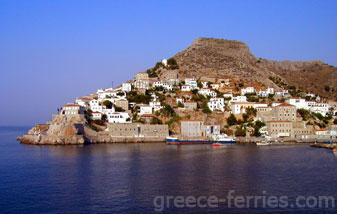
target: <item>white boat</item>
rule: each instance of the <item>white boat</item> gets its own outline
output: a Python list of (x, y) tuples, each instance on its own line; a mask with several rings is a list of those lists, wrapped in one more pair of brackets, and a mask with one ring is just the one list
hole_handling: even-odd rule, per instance
[(221, 135), (217, 135), (213, 136), (213, 140), (220, 143), (236, 143), (236, 140), (232, 137), (227, 136), (229, 135), (223, 134), (219, 134)]
[(260, 146), (271, 145), (271, 142), (267, 140), (264, 139), (260, 142), (256, 142), (256, 145)]

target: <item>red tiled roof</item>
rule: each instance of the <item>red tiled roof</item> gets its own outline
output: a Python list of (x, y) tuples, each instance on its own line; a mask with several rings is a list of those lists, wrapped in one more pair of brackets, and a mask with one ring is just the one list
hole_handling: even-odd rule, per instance
[(103, 114), (100, 112), (92, 112), (92, 114)]
[(288, 103), (283, 103), (277, 106), (295, 106)]
[(83, 100), (90, 100), (88, 101), (93, 100), (91, 98), (83, 97), (78, 99)]
[(80, 105), (72, 103), (69, 103), (64, 106), (65, 107), (79, 107)]

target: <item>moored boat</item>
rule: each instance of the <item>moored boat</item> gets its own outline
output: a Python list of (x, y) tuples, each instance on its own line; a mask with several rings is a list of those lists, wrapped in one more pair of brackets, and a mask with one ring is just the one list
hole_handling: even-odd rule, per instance
[(271, 145), (271, 142), (267, 140), (264, 139), (260, 142), (256, 142), (256, 145), (260, 146)]
[(221, 145), (228, 144), (235, 144), (236, 142), (236, 140), (235, 139), (224, 134), (225, 135), (217, 135), (212, 137), (214, 138), (210, 139), (195, 139), (197, 140), (191, 139), (179, 139), (178, 137), (174, 136), (170, 136), (166, 138), (166, 144), (171, 145), (184, 145), (203, 144), (210, 144), (208, 145), (216, 144), (220, 146), (221, 143)]

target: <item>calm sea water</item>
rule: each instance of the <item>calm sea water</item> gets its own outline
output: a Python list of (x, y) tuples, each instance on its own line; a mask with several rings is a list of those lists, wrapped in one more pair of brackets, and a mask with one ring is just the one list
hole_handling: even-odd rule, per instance
[(0, 130), (0, 213), (152, 213), (165, 206), (164, 213), (206, 213), (213, 212), (240, 213), (337, 213), (337, 208), (273, 208), (263, 206), (262, 201), (256, 208), (252, 205), (249, 209), (228, 207), (227, 203), (218, 203), (218, 207), (192, 208), (188, 207), (178, 208), (173, 206), (173, 202), (169, 199), (166, 204), (167, 196), (189, 196), (197, 198), (215, 196), (219, 199), (226, 198), (230, 189), (235, 191), (233, 195), (245, 197), (250, 196), (288, 196), (289, 203), (294, 203), (296, 196), (333, 196), (337, 199), (337, 158), (330, 150), (310, 148), (309, 145), (256, 147), (252, 145), (246, 146), (232, 146), (217, 148), (213, 148), (209, 146), (167, 146), (163, 144), (111, 144), (76, 146), (39, 146), (23, 145), (16, 142), (15, 138), (25, 132), (29, 128), (1, 128)]

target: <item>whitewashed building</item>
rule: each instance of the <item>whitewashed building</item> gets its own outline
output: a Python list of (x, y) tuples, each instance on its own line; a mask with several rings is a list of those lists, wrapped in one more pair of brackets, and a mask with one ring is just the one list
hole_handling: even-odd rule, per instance
[(107, 108), (104, 106), (102, 106), (100, 105), (98, 100), (94, 99), (90, 101), (89, 104), (90, 109), (94, 112), (99, 112), (103, 113), (103, 110)]
[(151, 114), (153, 113), (152, 110), (153, 109), (152, 106), (148, 105), (139, 105), (140, 109), (139, 107), (139, 113), (137, 114), (141, 115), (146, 114)]
[(81, 106), (77, 104), (73, 103), (69, 103), (67, 104), (61, 109), (60, 114), (70, 115), (83, 114), (84, 114), (84, 109), (85, 111), (84, 107)]
[(217, 95), (217, 93), (210, 88), (203, 88), (199, 90), (198, 93), (204, 95), (202, 96), (207, 96), (216, 97)]
[(159, 111), (162, 107), (160, 102), (158, 101), (153, 101), (148, 104), (153, 108), (153, 110), (154, 112)]
[(316, 104), (310, 107), (309, 110), (312, 112), (319, 113), (323, 115), (324, 116), (326, 116), (328, 114), (329, 110), (329, 104), (327, 103), (316, 103)]
[(224, 112), (225, 108), (225, 105), (224, 98), (211, 98), (209, 102), (207, 104), (208, 106), (212, 111), (217, 110)]
[(123, 83), (122, 86), (122, 91), (127, 92), (128, 92), (132, 90), (132, 87), (131, 83)]
[(247, 102), (247, 97), (245, 96), (235, 96), (237, 97), (232, 97), (232, 100), (231, 98), (230, 103), (235, 102)]
[(184, 98), (181, 98), (177, 97), (176, 100), (177, 105), (179, 102), (183, 104), (184, 104)]
[(247, 87), (242, 89), (241, 90), (241, 95), (250, 94), (255, 93), (255, 88), (253, 87)]
[(92, 99), (91, 98), (83, 97), (81, 98), (77, 98), (75, 102), (77, 104), (83, 107), (87, 107), (89, 104), (89, 103)]
[(111, 123), (131, 123), (132, 121), (128, 113), (124, 112), (117, 112), (107, 115), (108, 122)]
[(291, 99), (287, 99), (285, 102), (292, 105), (296, 106), (297, 109), (308, 109), (307, 103), (306, 103), (305, 99), (299, 98), (289, 98)]
[(181, 91), (191, 91), (191, 86), (189, 85), (182, 85), (181, 87)]
[(198, 88), (196, 79), (194, 78), (185, 78), (185, 85), (189, 85), (191, 88), (191, 90)]
[(93, 120), (101, 120), (102, 116), (102, 113), (100, 112), (92, 112), (91, 117)]

